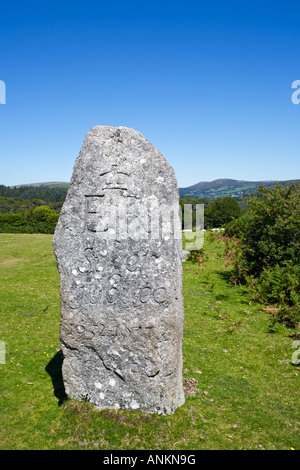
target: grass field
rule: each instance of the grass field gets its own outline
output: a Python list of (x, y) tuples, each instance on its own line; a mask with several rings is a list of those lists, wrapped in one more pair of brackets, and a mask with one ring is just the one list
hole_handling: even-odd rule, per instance
[(0, 340), (6, 344), (6, 364), (0, 364), (0, 449), (165, 449), (179, 450), (194, 449), (272, 449), (281, 450), (300, 449), (299, 388), (300, 368), (291, 363), (295, 331), (280, 325), (270, 328), (270, 315), (251, 300), (251, 296), (238, 286), (234, 287), (228, 281), (229, 268), (225, 268), (223, 241), (207, 233), (204, 246), (208, 258), (203, 264), (183, 263), (183, 289), (185, 305), (185, 321), (183, 355), (183, 371), (186, 401), (172, 416), (166, 416), (118, 410), (98, 410), (88, 403), (65, 399), (61, 379), (61, 361), (59, 339), (59, 278), (51, 245), (52, 235), (0, 234)]

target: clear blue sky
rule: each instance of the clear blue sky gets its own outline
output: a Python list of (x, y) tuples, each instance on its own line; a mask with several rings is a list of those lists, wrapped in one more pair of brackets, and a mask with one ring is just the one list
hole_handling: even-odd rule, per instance
[(1, 169), (0, 184), (10, 185), (46, 181), (68, 181), (86, 133), (95, 125), (127, 126), (137, 129), (160, 150), (173, 167), (180, 187), (220, 178), (252, 180), (300, 179), (300, 107), (291, 103), (292, 82), (300, 79), (300, 2), (242, 0), (234, 1), (129, 1), (47, 2), (39, 1), (1, 2), (0, 26), (1, 52), (0, 77), (6, 84), (6, 105), (0, 105), (0, 149)]

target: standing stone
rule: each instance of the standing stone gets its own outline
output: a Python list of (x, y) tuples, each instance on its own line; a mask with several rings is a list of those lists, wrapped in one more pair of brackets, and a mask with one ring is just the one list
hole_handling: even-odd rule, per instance
[(181, 237), (181, 227), (178, 209), (178, 189), (173, 170), (157, 149), (135, 130), (124, 127), (114, 127), (96, 126), (88, 132), (75, 165), (69, 190), (56, 229), (53, 241), (53, 247), (60, 275), (61, 316), (60, 335), (61, 345), (64, 357), (62, 373), (66, 392), (70, 398), (89, 401), (99, 408), (125, 409), (170, 414), (184, 402), (182, 383), (182, 342), (184, 317), (182, 292)]

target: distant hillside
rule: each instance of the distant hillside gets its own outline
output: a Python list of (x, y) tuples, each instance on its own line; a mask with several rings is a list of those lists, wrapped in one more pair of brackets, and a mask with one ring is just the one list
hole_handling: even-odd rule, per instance
[(198, 198), (202, 198), (204, 197), (210, 199), (223, 198), (227, 196), (234, 197), (238, 199), (249, 196), (255, 192), (260, 186), (271, 187), (279, 183), (282, 185), (289, 182), (300, 181), (299, 179), (280, 181), (254, 181), (256, 182), (230, 179), (219, 179), (209, 182), (200, 182), (187, 188), (179, 188), (180, 197), (186, 197), (188, 196)]
[[(69, 183), (36, 183), (38, 184), (22, 185), (14, 186), (10, 187), (8, 186), (0, 185), (0, 197), (9, 198), (13, 198), (21, 200), (31, 200), (36, 199), (41, 201), (45, 203), (54, 202), (63, 202), (65, 199), (69, 185)], [(12, 202), (10, 200), (10, 205)]]
[[(223, 198), (227, 196), (233, 197), (240, 201), (245, 197), (249, 196), (255, 192), (260, 186), (271, 187), (279, 183), (283, 185), (290, 182), (296, 181), (300, 181), (299, 179), (292, 180), (272, 181), (248, 181), (229, 179), (217, 179), (211, 182), (203, 181), (191, 186), (184, 188), (179, 188), (180, 197), (206, 198), (212, 200), (219, 198)], [(64, 201), (70, 182), (57, 182), (47, 182), (26, 184), (8, 187), (0, 185), (0, 196), (11, 197), (17, 197), (23, 199), (30, 199), (34, 198), (41, 199), (46, 202), (50, 202)]]
[(26, 186), (43, 187), (54, 187), (52, 186), (59, 187), (69, 187), (70, 182), (43, 182), (41, 183), (32, 183), (19, 185), (11, 186), (11, 188), (17, 188)]

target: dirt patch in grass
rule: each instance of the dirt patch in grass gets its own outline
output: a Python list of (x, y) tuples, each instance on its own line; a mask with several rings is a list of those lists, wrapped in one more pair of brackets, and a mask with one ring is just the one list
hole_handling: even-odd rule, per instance
[(183, 388), (185, 396), (185, 397), (194, 396), (198, 393), (199, 393), (199, 390), (197, 389), (198, 381), (194, 378), (184, 378), (182, 379), (183, 383)]

